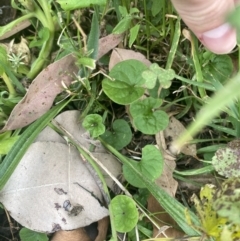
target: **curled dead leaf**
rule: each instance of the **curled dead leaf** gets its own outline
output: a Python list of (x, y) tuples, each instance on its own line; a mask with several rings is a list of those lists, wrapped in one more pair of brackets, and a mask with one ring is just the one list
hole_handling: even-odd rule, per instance
[(11, 114), (6, 124), (1, 132), (8, 130), (12, 130), (16, 129), (21, 128), (31, 123), (48, 111), (51, 107), (55, 98), (58, 94), (64, 90), (63, 82), (65, 86), (69, 86), (74, 79), (77, 72), (78, 68), (75, 64), (76, 59), (73, 55), (69, 55), (51, 64), (42, 71), (35, 79), (30, 86), (28, 91), (22, 100), (16, 105)]

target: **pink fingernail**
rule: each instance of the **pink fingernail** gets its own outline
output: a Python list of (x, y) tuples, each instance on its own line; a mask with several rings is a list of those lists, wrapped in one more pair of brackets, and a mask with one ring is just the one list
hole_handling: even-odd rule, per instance
[(209, 38), (213, 39), (220, 38), (233, 29), (231, 27), (228, 23), (226, 23), (216, 28), (209, 31), (204, 32), (202, 35), (203, 38)]
[(199, 39), (205, 46), (207, 48), (211, 51), (218, 54), (222, 54), (229, 53), (236, 45), (236, 31), (227, 23), (224, 24), (216, 28), (203, 33), (199, 36)]

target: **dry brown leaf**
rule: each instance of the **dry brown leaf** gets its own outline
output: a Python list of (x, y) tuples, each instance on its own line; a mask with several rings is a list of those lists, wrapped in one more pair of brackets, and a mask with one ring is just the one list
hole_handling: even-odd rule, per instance
[[(30, 86), (28, 92), (20, 102), (16, 105), (11, 114), (6, 124), (1, 132), (8, 130), (12, 130), (16, 129), (21, 128), (31, 123), (48, 111), (51, 107), (55, 98), (59, 93), (63, 91), (65, 87), (68, 87), (75, 78), (75, 75), (78, 71), (78, 67), (75, 65), (76, 59), (73, 55), (69, 55), (51, 64), (43, 70), (40, 73), (34, 80)], [(97, 59), (101, 58), (105, 54), (115, 47), (122, 39), (124, 35), (115, 35), (111, 34), (99, 40), (99, 51)]]
[(99, 46), (98, 55), (97, 59), (99, 59), (107, 53), (114, 48), (121, 42), (123, 38), (123, 34), (111, 34), (104, 37), (99, 40)]
[(147, 60), (145, 56), (138, 52), (132, 51), (134, 50), (129, 50), (125, 49), (115, 48), (112, 52), (110, 59), (109, 66), (109, 70), (110, 70), (118, 63), (125, 60), (132, 59), (138, 60), (145, 64), (146, 66), (150, 66), (151, 64), (152, 63), (148, 60)]
[(58, 94), (64, 90), (63, 83), (68, 87), (74, 79), (74, 74), (78, 72), (78, 68), (75, 64), (76, 59), (73, 55), (69, 55), (51, 64), (42, 71), (35, 79), (30, 86), (28, 92), (20, 102), (16, 105), (11, 114), (6, 124), (1, 132), (8, 130), (12, 130), (16, 129), (21, 128), (31, 123), (48, 111), (51, 107), (55, 98)]
[[(180, 121), (178, 120), (173, 116), (172, 115), (169, 119), (169, 123), (168, 127), (164, 130), (164, 136), (166, 140), (170, 140), (169, 146), (169, 150), (171, 150), (171, 143), (172, 143), (177, 140), (177, 139), (181, 134), (182, 133), (186, 131), (186, 129)], [(183, 153), (183, 154), (195, 157), (197, 154), (196, 148), (196, 144), (187, 144), (181, 149), (181, 153)], [(190, 137), (189, 136), (189, 140), (191, 140), (194, 138)]]

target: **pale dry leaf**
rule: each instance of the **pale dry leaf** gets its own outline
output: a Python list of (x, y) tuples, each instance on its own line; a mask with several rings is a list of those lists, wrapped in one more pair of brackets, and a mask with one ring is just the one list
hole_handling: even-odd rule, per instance
[(9, 44), (5, 44), (6, 47), (7, 45), (7, 51), (10, 56), (14, 54), (14, 55), (22, 57), (21, 63), (22, 62), (27, 65), (29, 65), (31, 60), (31, 55), (30, 50), (28, 46), (28, 42), (26, 38), (21, 37), (21, 39), (20, 43), (15, 43), (15, 42), (14, 38)]
[[(79, 145), (84, 147), (88, 150), (92, 149), (92, 154), (96, 159), (100, 160), (103, 165), (116, 177), (120, 176), (122, 172), (122, 168), (120, 163), (111, 153), (107, 152), (105, 148), (101, 144), (98, 140), (94, 140), (90, 137), (89, 132), (84, 129), (80, 121), (80, 112), (76, 110), (72, 110), (70, 111), (66, 111), (58, 115), (55, 119), (58, 123), (72, 135), (77, 140)], [(39, 135), (35, 141), (53, 141), (61, 143), (66, 143), (66, 141), (59, 135), (49, 127), (46, 127)], [(111, 177), (108, 176), (105, 171), (102, 170), (105, 179), (108, 186), (113, 190), (114, 188), (114, 183)]]
[[(164, 130), (164, 136), (166, 140), (169, 140), (168, 146), (169, 144), (169, 150), (171, 150), (171, 144), (175, 141), (176, 141), (179, 136), (184, 132), (186, 131), (186, 129), (180, 121), (178, 120), (173, 116), (172, 115), (169, 119), (169, 123), (168, 127)], [(183, 153), (183, 154), (195, 157), (197, 152), (196, 149), (196, 144), (187, 144), (181, 149), (181, 153)], [(190, 137), (189, 136), (189, 140), (191, 140), (194, 138)]]
[(138, 52), (132, 51), (134, 50), (129, 50), (125, 49), (115, 48), (112, 52), (110, 59), (109, 66), (109, 70), (110, 70), (118, 63), (125, 60), (132, 59), (138, 60), (144, 64), (149, 67), (151, 64), (152, 63), (148, 60), (146, 58), (144, 55)]
[(51, 64), (43, 70), (41, 72), (35, 79), (30, 86), (28, 92), (20, 102), (16, 105), (11, 114), (6, 124), (1, 132), (8, 130), (12, 130), (16, 129), (21, 128), (31, 123), (48, 111), (51, 107), (55, 98), (58, 94), (64, 90), (63, 84), (68, 87), (75, 78), (75, 74), (78, 70), (78, 68), (75, 64), (76, 59), (73, 55), (69, 55)]
[(86, 226), (103, 218), (108, 215), (108, 210), (101, 204), (103, 203), (101, 191), (82, 160), (76, 148), (65, 144), (54, 142), (35, 142), (30, 147), (25, 154), (21, 161), (0, 193), (0, 200), (9, 212), (13, 218), (24, 226), (32, 230), (43, 232), (54, 232), (60, 230), (70, 230)]
[(123, 34), (111, 34), (99, 39), (99, 47), (97, 59), (99, 59), (107, 53), (118, 45), (123, 39)]

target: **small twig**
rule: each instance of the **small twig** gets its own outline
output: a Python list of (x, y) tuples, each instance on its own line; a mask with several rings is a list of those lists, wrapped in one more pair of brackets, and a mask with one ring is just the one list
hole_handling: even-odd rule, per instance
[(72, 19), (77, 28), (81, 34), (83, 39), (83, 45), (85, 46), (83, 46), (85, 54), (86, 52), (87, 54), (87, 36), (84, 32), (79, 24), (73, 16)]

